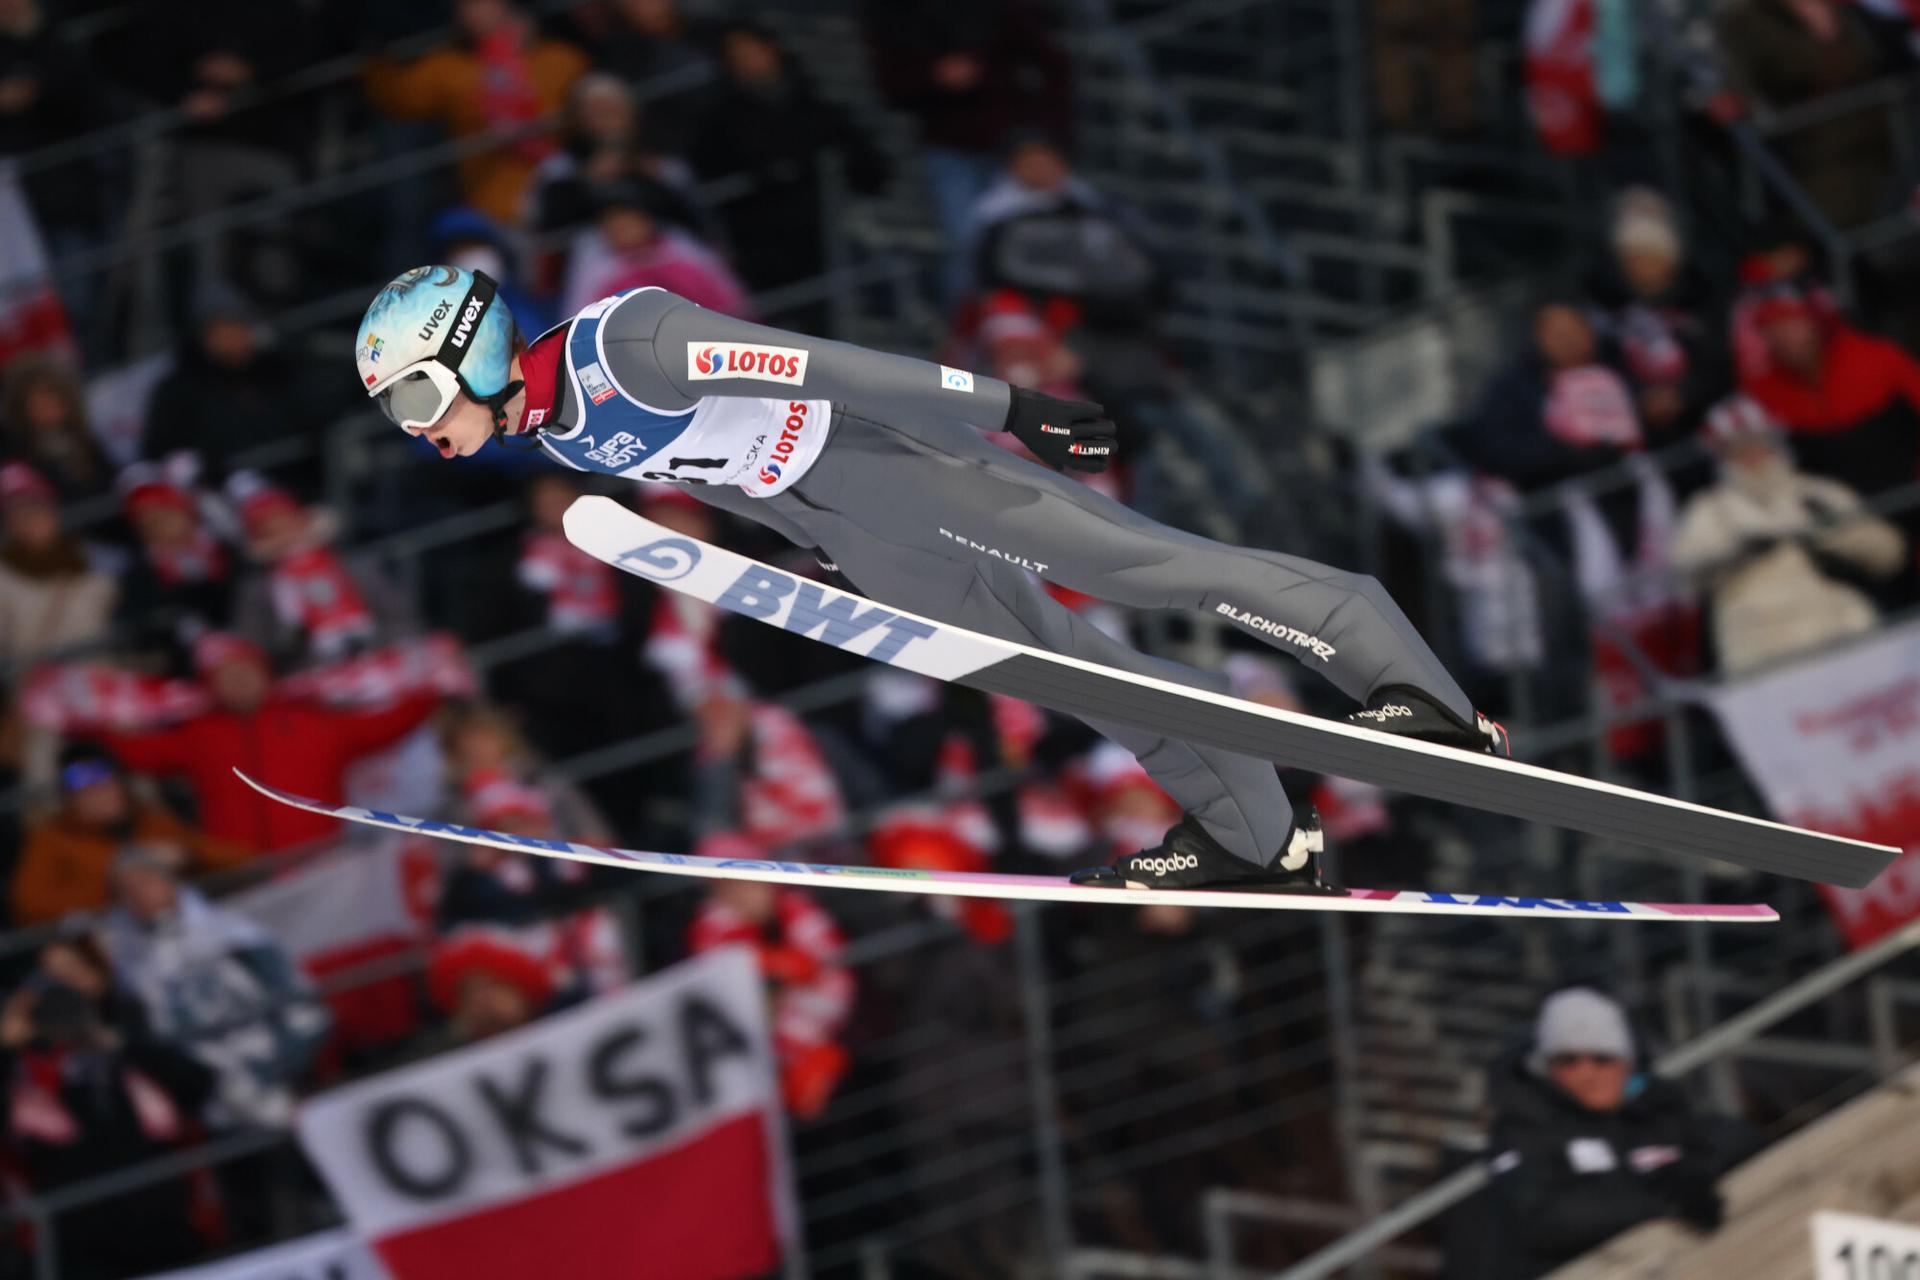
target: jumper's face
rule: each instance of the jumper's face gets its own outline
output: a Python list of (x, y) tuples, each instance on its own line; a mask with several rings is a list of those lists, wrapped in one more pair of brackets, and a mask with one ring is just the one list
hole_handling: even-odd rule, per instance
[(1630, 1068), (1625, 1059), (1613, 1055), (1590, 1053), (1566, 1053), (1552, 1055), (1547, 1062), (1549, 1078), (1583, 1108), (1591, 1111), (1606, 1112), (1618, 1110), (1625, 1100)]
[(492, 412), (485, 406), (461, 394), (437, 422), (426, 428), (406, 428), (409, 434), (429, 440), (445, 459), (473, 456), (493, 437)]

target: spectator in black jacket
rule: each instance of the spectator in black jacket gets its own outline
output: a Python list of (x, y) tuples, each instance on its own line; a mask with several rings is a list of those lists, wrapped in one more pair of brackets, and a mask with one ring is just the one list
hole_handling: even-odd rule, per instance
[(1035, 130), (1066, 138), (1071, 122), (1071, 66), (1050, 35), (1039, 7), (1028, 0), (975, 0), (961, 5), (948, 0), (867, 0), (863, 7), (863, 28), (876, 81), (890, 104), (916, 117), (920, 127), (920, 157), (937, 220), (949, 243), (948, 298), (954, 301), (968, 285), (971, 265), (966, 253), (966, 233), (972, 206), (994, 179), (1004, 145), (1017, 130)]
[(1760, 1147), (1755, 1134), (1737, 1121), (1696, 1112), (1676, 1084), (1643, 1073), (1633, 1034), (1621, 1006), (1595, 990), (1574, 987), (1557, 993), (1542, 1003), (1531, 1048), (1500, 1060), (1490, 1072), (1490, 1095), (1495, 1112), (1489, 1143), (1492, 1172), (1487, 1209), (1502, 1226), (1479, 1246), (1492, 1250), (1471, 1271), (1487, 1280), (1533, 1280), (1644, 1221), (1672, 1217), (1705, 1232), (1718, 1228), (1724, 1211), (1717, 1179)]
[(1696, 431), (1708, 410), (1731, 385), (1732, 376), (1725, 332), (1729, 300), (1688, 254), (1670, 203), (1648, 188), (1634, 188), (1621, 195), (1610, 232), (1610, 256), (1589, 276), (1588, 290), (1633, 391), (1643, 429), (1654, 448)]
[[(133, 1002), (115, 992), (104, 956), (90, 939), (62, 939), (43, 950), (39, 967), (0, 1009), (0, 1107), (7, 1145), (20, 1159), (33, 1193), (44, 1194), (161, 1156), (191, 1140), (196, 1115), (214, 1092), (214, 1073), (179, 1048), (152, 1037)], [(144, 1273), (189, 1262), (205, 1247), (190, 1223), (192, 1191), (185, 1179), (163, 1181), (59, 1215), (54, 1221), (59, 1275), (90, 1280)]]
[[(757, 291), (818, 276), (825, 268), (824, 238), (829, 228), (822, 205), (821, 159), (837, 154), (847, 186), (864, 193), (879, 190), (889, 174), (886, 160), (840, 108), (819, 98), (769, 32), (750, 23), (729, 25), (721, 39), (724, 80), (698, 126), (699, 144), (691, 158), (704, 178), (744, 175), (752, 184), (747, 194), (724, 202), (719, 209), (741, 276)], [(806, 331), (819, 331), (825, 315), (818, 307), (767, 317)]]
[[(294, 435), (319, 436), (330, 400), (286, 354), (262, 340), (251, 308), (232, 291), (214, 289), (202, 300), (193, 337), (182, 348), (175, 368), (153, 391), (141, 444), (141, 456), (156, 459), (181, 450), (197, 453), (216, 482), (233, 468), (234, 460), (253, 448)], [(313, 476), (312, 466), (286, 469), (289, 481)]]
[[(112, 96), (103, 75), (79, 47), (62, 38), (41, 0), (0, 0), (0, 156), (28, 156), (40, 149), (86, 133), (107, 123)], [(57, 243), (100, 232), (106, 211), (94, 160), (76, 160), (70, 163), (33, 167), (23, 178), (24, 192), (41, 231)]]
[(713, 87), (714, 61), (674, 0), (612, 0), (604, 6), (581, 6), (569, 12), (579, 45), (592, 51), (596, 67), (647, 93), (649, 123), (656, 141), (678, 151), (695, 143), (693, 124)]

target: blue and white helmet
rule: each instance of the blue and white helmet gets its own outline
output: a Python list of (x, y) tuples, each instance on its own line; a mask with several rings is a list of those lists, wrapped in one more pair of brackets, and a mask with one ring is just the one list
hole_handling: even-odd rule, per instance
[(363, 387), (389, 419), (404, 428), (424, 429), (436, 423), (462, 393), (494, 409), (497, 424), (503, 419), (503, 404), (519, 388), (510, 378), (517, 333), (511, 312), (497, 297), (497, 284), (483, 273), (444, 265), (411, 268), (384, 287), (368, 308), (357, 332), (355, 351), (357, 370)]

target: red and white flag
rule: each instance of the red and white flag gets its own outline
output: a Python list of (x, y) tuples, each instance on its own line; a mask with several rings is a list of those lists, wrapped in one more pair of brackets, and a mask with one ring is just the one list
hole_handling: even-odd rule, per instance
[(1873, 883), (1860, 890), (1820, 887), (1850, 945), (1860, 947), (1920, 914), (1920, 623), (1888, 629), (1865, 641), (1725, 685), (1711, 699), (1727, 737), (1777, 819), (1824, 832), (1903, 847), (1906, 852)]
[(303, 1108), (298, 1126), (303, 1146), (355, 1230), (369, 1241), (395, 1280), (467, 1280), (480, 1275), (554, 1275), (576, 1280), (719, 1280), (771, 1272), (798, 1237), (761, 982), (749, 950), (731, 946), (683, 963), (640, 983), (491, 1040), (319, 1096)]
[(22, 351), (72, 351), (73, 346), (68, 317), (51, 279), (51, 260), (45, 250), (37, 222), (25, 198), (12, 163), (0, 161), (0, 367)]

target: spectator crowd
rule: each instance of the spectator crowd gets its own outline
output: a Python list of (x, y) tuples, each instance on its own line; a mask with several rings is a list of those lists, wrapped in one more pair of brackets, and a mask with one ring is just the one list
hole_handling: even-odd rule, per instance
[[(883, 106), (918, 133), (917, 174), (748, 7), (617, 0), (571, 4), (0, 0), (0, 240), (46, 270), (0, 271), (0, 908), (0, 1170), (37, 1195), (221, 1136), (282, 1128), (313, 1089), (511, 1031), (710, 947), (750, 947), (766, 982), (781, 1094), (800, 1139), (863, 1077), (862, 1045), (901, 1022), (964, 1038), (1011, 1023), (1008, 909), (986, 900), (854, 902), (750, 883), (668, 892), (580, 862), (361, 833), (261, 796), (234, 772), (294, 793), (548, 839), (915, 869), (1059, 871), (1153, 844), (1179, 814), (1129, 755), (1030, 705), (878, 670), (852, 703), (803, 719), (780, 696), (860, 663), (625, 577), (565, 542), (560, 516), (588, 482), (503, 448), (456, 469), (390, 431), (363, 447), (339, 331), (388, 275), (430, 259), (489, 273), (530, 336), (607, 293), (658, 285), (723, 312), (824, 331), (839, 202), (920, 180), (944, 246), (923, 274), (951, 329), (941, 358), (1055, 395), (1100, 400), (1122, 426), (1124, 465), (1093, 482), (1152, 513), (1179, 514), (1182, 484), (1249, 539), (1275, 528), (1262, 436), (1180, 364), (1164, 324), (1180, 284), (1177, 238), (1077, 166), (1072, 66), (1038, 0), (878, 0), (858, 6), (866, 71)], [(1882, 507), (1920, 472), (1920, 375), (1895, 306), (1864, 319), (1834, 295), (1806, 228), (1748, 227), (1736, 258), (1707, 243), (1696, 209), (1649, 177), (1643, 113), (1615, 65), (1618, 12), (1581, 44), (1553, 20), (1626, 6), (1536, 3), (1524, 77), (1542, 147), (1606, 186), (1601, 247), (1540, 295), (1525, 341), (1441, 442), (1444, 466), (1355, 468), (1391, 514), (1441, 538), (1468, 678), (1496, 711), (1506, 675), (1543, 668), (1574, 625), (1603, 697), (1630, 703), (1629, 642), (1675, 671), (1743, 671), (1833, 642), (1915, 603), (1920, 506)], [(1626, 1090), (1638, 1048), (1604, 999), (1578, 992), (1545, 1009), (1532, 1053), (1494, 1067), (1515, 1173), (1495, 1186), (1536, 1232), (1502, 1275), (1530, 1274), (1645, 1216), (1711, 1220), (1726, 1144), (1696, 1157), (1677, 1101)], [(1912, 64), (1909, 7), (1831, 0), (1732, 0), (1693, 117), (1727, 129)], [(64, 1275), (140, 1275), (271, 1237), (312, 1177), (273, 1151), (149, 1185), (59, 1217)], [(1474, 55), (1474, 4), (1373, 3), (1370, 56), (1380, 128), (1465, 137), (1490, 126)], [(1060, 959), (1072, 971), (1146, 951), (1194, 982), (1154, 1007), (1225, 1063), (1234, 960), (1192, 913), (1168, 907), (1083, 932)], [(1829, 114), (1779, 148), (1815, 208), (1841, 230), (1897, 213), (1880, 113)], [(1413, 877), (1424, 849), (1382, 794), (1336, 780), (1303, 778), (1336, 843)], [(1683, 1135), (1662, 1172), (1609, 1165), (1607, 1202), (1569, 1196), (1553, 1153), (1594, 1125)], [(932, 918), (961, 948), (911, 992), (866, 990), (849, 941)], [(661, 524), (817, 575), (807, 559), (667, 486), (603, 485)], [(165, 232), (144, 262), (165, 286), (156, 317), (124, 304), (135, 177)], [(1225, 663), (1236, 693), (1274, 706), (1318, 708), (1277, 660), (1237, 651)], [(867, 1121), (904, 1128), (932, 1158), (973, 1141), (904, 1101)], [(140, 163), (85, 139), (156, 120), (171, 140)], [(1164, 1083), (1180, 1069), (1145, 1043), (1113, 1072)], [(468, 538), (439, 532), (476, 506), (517, 512)], [(1137, 624), (1102, 601), (1055, 592), (1103, 629)], [(315, 182), (339, 192), (305, 204), (274, 196)], [(1143, 1175), (1187, 1192), (1194, 1167)]]

